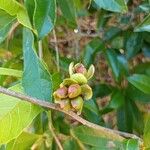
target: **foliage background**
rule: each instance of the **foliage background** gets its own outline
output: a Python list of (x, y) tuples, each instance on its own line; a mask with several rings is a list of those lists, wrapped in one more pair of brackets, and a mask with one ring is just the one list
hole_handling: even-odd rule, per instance
[[(90, 84), (92, 86), (94, 94), (92, 99), (84, 104), (84, 108), (81, 116), (87, 120), (96, 124), (121, 131), (135, 134), (142, 138), (146, 149), (150, 149), (150, 122), (149, 118), (150, 86), (150, 33), (150, 0), (65, 0), (26, 0), (22, 1), (8, 0), (6, 1), (0, 0), (0, 85), (16, 91), (21, 92), (40, 99), (52, 102), (52, 92), (57, 89), (63, 78), (68, 75), (68, 66), (70, 62), (83, 62), (87, 67), (91, 64), (94, 64), (96, 69), (95, 75)], [(62, 113), (46, 110), (42, 108), (5, 95), (0, 94), (0, 149), (12, 150), (43, 149), (61, 149), (55, 139), (59, 140), (64, 149), (90, 149), (94, 150), (99, 149), (139, 149), (141, 145), (139, 141), (131, 139), (125, 140), (123, 142), (115, 141), (111, 138), (106, 138), (98, 131), (81, 125), (73, 119), (69, 118)]]

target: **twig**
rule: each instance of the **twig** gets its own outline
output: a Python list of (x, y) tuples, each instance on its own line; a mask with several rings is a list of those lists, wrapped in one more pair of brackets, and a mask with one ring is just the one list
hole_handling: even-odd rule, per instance
[(20, 99), (31, 103), (37, 105), (50, 109), (51, 109), (62, 112), (66, 114), (75, 119), (75, 120), (88, 127), (99, 130), (103, 136), (109, 139), (120, 141), (123, 141), (125, 136), (125, 138), (131, 138), (140, 140), (141, 143), (142, 141), (142, 139), (137, 136), (136, 135), (127, 133), (114, 130), (103, 127), (90, 122), (82, 118), (75, 113), (71, 111), (65, 111), (60, 108), (59, 105), (52, 103), (46, 102), (39, 99), (30, 97), (14, 91), (1, 87), (0, 88), (0, 93), (1, 93), (18, 98)]
[(17, 22), (13, 24), (8, 34), (6, 42), (6, 46), (8, 49), (9, 42), (12, 37), (13, 34), (16, 29), (20, 24), (21, 23)]
[(52, 135), (55, 140), (55, 142), (56, 142), (58, 147), (59, 147), (60, 150), (63, 150), (63, 148), (58, 138), (55, 133), (51, 124), (50, 122), (49, 124), (49, 130), (51, 131)]
[(38, 41), (38, 48), (39, 58), (42, 59), (43, 57), (43, 53), (42, 40)]
[(59, 62), (59, 51), (57, 43), (57, 39), (55, 30), (53, 28), (53, 35), (55, 43), (55, 45), (56, 57), (57, 69), (58, 73), (60, 71)]

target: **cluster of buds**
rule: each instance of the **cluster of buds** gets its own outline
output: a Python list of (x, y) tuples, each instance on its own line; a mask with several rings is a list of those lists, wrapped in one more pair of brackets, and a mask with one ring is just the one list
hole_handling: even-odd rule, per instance
[(91, 88), (88, 84), (88, 80), (94, 75), (95, 69), (93, 65), (90, 66), (88, 70), (85, 67), (82, 63), (77, 63), (75, 66), (73, 62), (69, 65), (69, 73), (70, 77), (63, 80), (63, 81), (60, 85), (60, 86), (53, 94), (54, 98), (54, 102), (60, 104), (60, 107), (64, 110), (68, 111), (71, 110), (77, 112), (78, 115), (80, 115), (82, 111), (84, 100), (88, 100), (92, 98), (93, 93)]

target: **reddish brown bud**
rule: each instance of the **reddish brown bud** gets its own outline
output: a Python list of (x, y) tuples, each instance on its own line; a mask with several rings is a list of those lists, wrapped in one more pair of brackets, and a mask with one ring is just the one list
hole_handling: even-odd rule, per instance
[(87, 71), (83, 64), (79, 63), (75, 65), (75, 72), (78, 73), (85, 74)]
[(83, 104), (83, 100), (82, 97), (78, 96), (78, 97), (71, 100), (71, 104), (74, 109), (76, 110), (78, 115), (80, 115), (82, 111)]
[(65, 87), (62, 87), (56, 90), (58, 91), (54, 92), (56, 93), (57, 97), (62, 98), (66, 98), (67, 96), (68, 91), (67, 87), (63, 86)]
[(71, 109), (70, 100), (68, 99), (62, 99), (60, 102), (59, 100), (60, 108), (62, 108), (62, 109), (67, 111)]
[(68, 90), (68, 94), (69, 98), (74, 98), (80, 95), (81, 93), (81, 89), (80, 85), (76, 84), (73, 84), (69, 86)]

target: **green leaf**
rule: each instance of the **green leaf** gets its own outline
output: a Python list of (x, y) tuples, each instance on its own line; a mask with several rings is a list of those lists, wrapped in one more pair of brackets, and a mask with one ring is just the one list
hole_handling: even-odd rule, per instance
[(100, 116), (99, 110), (97, 105), (96, 104), (92, 98), (91, 100), (87, 101), (84, 102), (84, 105), (82, 113), (86, 120), (87, 120), (96, 124), (100, 124), (102, 120)]
[(6, 1), (0, 0), (0, 9), (3, 9), (4, 10), (9, 14), (13, 16), (16, 16), (19, 22), (26, 27), (30, 28), (31, 30), (32, 28), (28, 15), (26, 10), (21, 4), (14, 0), (8, 0)]
[(94, 62), (94, 59), (97, 53), (97, 52), (101, 51), (105, 48), (104, 45), (100, 39), (96, 38), (94, 39), (87, 44), (84, 51), (83, 59), (83, 63), (87, 66), (88, 66)]
[(104, 149), (107, 150), (111, 149), (109, 147), (109, 143), (113, 143), (113, 144), (116, 149), (118, 149), (116, 148), (121, 146), (119, 142), (109, 140), (109, 139), (104, 138), (103, 132), (102, 134), (100, 131), (99, 131), (95, 129), (89, 128), (85, 126), (81, 126), (77, 127), (71, 130), (72, 135), (79, 140), (84, 144), (88, 144), (87, 145), (96, 147), (100, 149)]
[(0, 43), (2, 43), (4, 41), (8, 34), (11, 28), (13, 23), (14, 23), (15, 18), (9, 15), (5, 12), (2, 10), (0, 10)]
[(144, 141), (144, 145), (146, 148), (150, 148), (150, 139), (149, 141), (150, 137), (150, 117), (149, 115), (146, 119), (146, 121), (144, 131), (144, 138), (143, 136)]
[(68, 72), (69, 64), (72, 62), (77, 62), (75, 60), (65, 57), (60, 57), (60, 64), (61, 68), (67, 72)]
[(140, 146), (139, 145), (138, 140), (132, 139), (128, 139), (130, 140), (125, 140), (124, 143), (125, 144), (124, 149), (127, 150), (140, 150)]
[(14, 76), (17, 77), (22, 77), (22, 71), (17, 70), (13, 69), (5, 68), (0, 67), (0, 75)]
[(120, 107), (124, 105), (124, 94), (123, 96), (122, 91), (118, 90), (114, 90), (111, 96), (111, 100), (109, 104), (109, 107), (114, 109), (118, 109)]
[(141, 74), (150, 75), (150, 62), (144, 62), (146, 63), (141, 63), (135, 66), (132, 71), (137, 74)]
[(22, 132), (15, 140), (13, 140), (7, 144), (6, 149), (7, 150), (26, 150), (31, 148), (35, 141), (39, 139), (40, 137), (41, 139), (41, 135), (34, 134), (26, 132)]
[(133, 130), (141, 134), (143, 133), (143, 117), (141, 113), (135, 103), (135, 102), (127, 98), (126, 97), (125, 103), (126, 104), (122, 107), (118, 109), (117, 115), (118, 119), (117, 118), (118, 124), (118, 126), (119, 130), (129, 132), (133, 133), (132, 132)]
[(147, 94), (150, 94), (150, 80), (149, 76), (145, 75), (135, 74), (133, 75), (129, 77), (128, 76), (128, 81), (132, 84), (137, 88)]
[(79, 150), (80, 148), (78, 145), (78, 144), (75, 140), (71, 139), (67, 139), (69, 140), (65, 140), (65, 143), (64, 141), (63, 146), (64, 150)]
[(134, 31), (137, 32), (141, 32), (145, 31), (150, 32), (150, 15), (149, 15), (137, 26), (136, 26)]
[(109, 95), (112, 91), (111, 87), (112, 89), (111, 85), (103, 84), (97, 84), (92, 88), (93, 90), (93, 97), (96, 98), (100, 97), (100, 98), (104, 97), (108, 95)]
[(25, 6), (27, 10), (31, 23), (33, 24), (33, 18), (35, 7), (35, 1), (33, 0), (24, 0)]
[(122, 30), (120, 28), (116, 27), (111, 27), (105, 32), (104, 36), (104, 40), (107, 41), (112, 39), (119, 34)]
[(132, 119), (133, 117), (132, 121), (133, 119), (133, 127), (134, 131), (138, 132), (139, 134), (143, 134), (144, 125), (142, 113), (139, 111), (138, 107), (137, 107), (135, 102), (131, 100), (130, 102), (130, 106), (131, 107), (127, 108), (131, 110), (127, 110), (131, 113), (129, 114), (132, 115)]
[(126, 41), (125, 45), (126, 51), (126, 55), (128, 59), (132, 58), (133, 57), (140, 51), (142, 44), (142, 38), (141, 34), (137, 33), (134, 33), (130, 34)]
[(120, 71), (119, 61), (117, 59), (117, 54), (115, 53), (116, 52), (110, 49), (109, 49), (105, 51), (106, 57), (110, 67), (111, 67), (113, 73), (116, 80), (117, 81), (121, 80), (119, 79), (120, 77), (121, 69)]
[(57, 0), (58, 4), (59, 5), (63, 15), (64, 18), (65, 16), (65, 18), (71, 26), (75, 27), (76, 25), (76, 10), (75, 9), (73, 0)]
[[(150, 57), (150, 53), (149, 48), (150, 50), (150, 45), (145, 42), (144, 43), (142, 47), (142, 50), (145, 57)], [(144, 38), (146, 38), (145, 36)]]
[(139, 101), (145, 103), (149, 103), (150, 101), (150, 94), (146, 94), (132, 85), (130, 84), (128, 84), (128, 86), (126, 90), (126, 96), (131, 99), (135, 101)]
[(37, 30), (39, 39), (45, 38), (43, 37), (46, 36), (53, 28), (55, 23), (56, 17), (56, 0), (35, 0), (35, 9), (34, 13), (33, 22), (35, 29)]
[(55, 73), (52, 75), (53, 87), (53, 91), (56, 91), (58, 89), (60, 84), (61, 84), (62, 80), (61, 74), (59, 73)]
[(24, 70), (22, 82), (23, 87), (26, 93), (31, 96), (38, 98), (42, 100), (48, 101), (52, 101), (52, 81), (51, 76), (44, 65), (39, 59), (34, 49), (34, 38), (32, 32), (28, 29), (24, 29), (23, 36), (23, 42), (24, 60)]
[(111, 11), (115, 12), (126, 13), (128, 10), (126, 3), (126, 1), (124, 0), (94, 0), (94, 1), (97, 5), (100, 9), (101, 8)]
[(117, 110), (117, 125), (119, 130), (122, 131), (132, 133), (133, 127), (133, 120), (130, 110), (131, 105), (130, 104), (130, 100), (126, 99), (125, 101), (125, 105), (124, 105), (118, 109)]
[[(25, 128), (29, 126), (32, 121), (42, 110), (41, 108), (35, 105), (30, 104), (32, 103), (25, 102), (16, 98), (12, 97), (2, 94), (0, 94), (0, 132), (0, 144), (4, 144), (17, 137), (20, 135)], [(10, 88), (10, 89), (18, 92), (22, 92), (22, 89), (20, 85), (17, 85)]]

